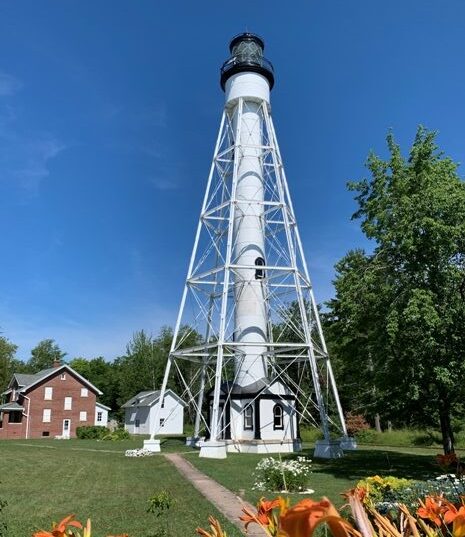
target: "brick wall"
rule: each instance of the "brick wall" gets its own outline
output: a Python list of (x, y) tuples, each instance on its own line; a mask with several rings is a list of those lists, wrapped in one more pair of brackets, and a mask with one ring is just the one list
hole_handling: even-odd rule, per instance
[[(75, 437), (77, 426), (94, 425), (95, 415), (96, 394), (71, 373), (67, 370), (59, 370), (25, 394), (30, 400), (26, 399), (17, 401), (23, 405), (27, 414), (30, 403), (28, 430), (29, 428), (29, 438), (40, 438), (47, 435), (52, 438), (63, 435), (63, 420), (70, 419), (70, 437)], [(7, 438), (26, 438), (26, 429), (27, 419), (24, 415), (21, 424), (8, 423), (8, 418), (5, 412), (3, 423), (3, 427), (0, 431), (0, 439)], [(43, 422), (43, 409), (50, 409), (50, 423)], [(72, 397), (72, 406), (70, 410), (64, 410), (65, 397)], [(44, 399), (46, 387), (52, 388), (52, 400)], [(84, 410), (87, 414), (85, 422), (80, 420), (80, 414)], [(81, 388), (88, 388), (87, 397), (81, 396)]]

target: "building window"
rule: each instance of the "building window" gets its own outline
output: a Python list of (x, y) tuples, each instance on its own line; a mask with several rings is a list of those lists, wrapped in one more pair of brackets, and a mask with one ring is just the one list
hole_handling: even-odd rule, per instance
[(9, 423), (21, 423), (22, 421), (22, 412), (18, 411), (10, 411), (9, 414)]
[(283, 408), (281, 404), (276, 404), (273, 409), (273, 426), (274, 430), (283, 430), (284, 428), (283, 413)]
[(60, 377), (61, 380), (66, 380), (66, 374), (64, 373), (62, 373)]
[(81, 397), (88, 397), (88, 389), (86, 388), (81, 388)]
[(50, 436), (50, 432), (48, 431), (43, 431), (42, 433), (42, 437), (48, 437)]
[(0, 429), (4, 428), (3, 427), (3, 412), (0, 412)]
[(161, 408), (164, 408), (165, 406), (165, 400), (163, 399), (161, 403)]
[(100, 410), (98, 413), (97, 411), (97, 422), (102, 422), (103, 420), (103, 414)]
[(44, 398), (44, 400), (52, 400), (53, 396), (53, 387), (45, 387)]
[[(259, 280), (260, 279), (264, 279), (265, 277), (265, 270), (261, 268), (257, 268), (255, 272), (255, 279)], [(257, 257), (255, 261), (255, 265), (258, 267), (265, 266), (265, 262), (264, 258), (260, 257)]]
[(245, 408), (244, 413), (244, 430), (253, 430), (253, 408), (250, 404), (249, 406)]
[(47, 423), (51, 422), (51, 409), (43, 409), (43, 420), (41, 420), (45, 423)]
[(79, 420), (82, 421), (87, 421), (87, 412), (85, 411), (80, 411)]
[(64, 402), (64, 410), (71, 410), (72, 408), (72, 397), (65, 397)]
[(160, 420), (160, 427), (164, 427), (164, 424), (165, 420), (166, 419), (162, 418)]

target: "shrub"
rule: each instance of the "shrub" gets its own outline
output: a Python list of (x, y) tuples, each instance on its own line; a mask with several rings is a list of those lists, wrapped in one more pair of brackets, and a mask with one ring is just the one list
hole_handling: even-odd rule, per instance
[(376, 430), (368, 428), (369, 429), (364, 429), (355, 434), (356, 439), (361, 443), (372, 443), (376, 440), (379, 435)]
[(81, 426), (76, 428), (76, 432), (77, 438), (82, 439), (100, 439), (104, 436), (110, 432), (108, 428), (101, 426)]
[(370, 427), (364, 416), (360, 414), (356, 414), (352, 412), (347, 412), (345, 418), (346, 425), (349, 436), (353, 436), (357, 434), (362, 431), (369, 429)]
[(108, 432), (108, 433), (101, 437), (101, 440), (108, 441), (112, 441), (127, 440), (131, 438), (131, 437), (128, 431), (123, 428), (120, 428), (116, 429), (112, 432)]
[(310, 460), (304, 457), (300, 457), (290, 460), (282, 460), (271, 457), (266, 457), (258, 463), (253, 474), (254, 480), (253, 490), (261, 490), (291, 492), (297, 492), (306, 490), (308, 483), (311, 469)]
[(314, 443), (318, 440), (323, 439), (323, 434), (321, 430), (317, 428), (313, 427), (302, 427), (300, 432), (302, 441), (308, 443)]

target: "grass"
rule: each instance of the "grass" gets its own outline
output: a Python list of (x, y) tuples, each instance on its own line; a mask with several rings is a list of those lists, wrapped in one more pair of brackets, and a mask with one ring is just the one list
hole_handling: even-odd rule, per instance
[[(194, 536), (196, 526), (206, 527), (208, 515), (212, 514), (220, 519), (229, 535), (238, 537), (241, 533), (220, 515), (212, 505), (208, 502), (160, 455), (144, 458), (126, 458), (123, 450), (142, 446), (140, 440), (113, 442), (98, 442), (94, 440), (73, 440), (65, 441), (46, 440), (26, 441), (0, 441), (0, 497), (9, 503), (4, 512), (9, 537), (27, 537), (39, 529), (49, 529), (52, 523), (73, 512), (83, 523), (89, 516), (93, 523), (93, 537), (100, 537), (127, 532), (132, 537), (148, 537), (153, 535), (160, 526), (160, 519), (147, 512), (148, 498), (161, 490), (169, 491), (176, 503), (170, 512), (168, 535), (176, 537)], [(179, 439), (164, 439), (164, 446), (166, 450), (183, 451), (187, 450)]]
[[(326, 495), (338, 506), (342, 505), (343, 499), (341, 493), (355, 485), (357, 481), (365, 477), (378, 474), (422, 480), (440, 473), (430, 449), (420, 448), (377, 448), (365, 446), (353, 452), (347, 452), (344, 458), (333, 460), (316, 459), (312, 464), (312, 473), (310, 479), (310, 487), (316, 491), (311, 497), (319, 498)], [(191, 453), (184, 456), (201, 471), (220, 482), (227, 488), (238, 494), (244, 493), (244, 498), (254, 504), (262, 496), (273, 497), (274, 493), (252, 490), (254, 479), (252, 475), (256, 465), (264, 455), (228, 454), (227, 465), (222, 461), (199, 458), (197, 454)], [(302, 453), (312, 460), (313, 450), (308, 448)], [(302, 495), (290, 494), (291, 499), (295, 501), (302, 498)]]

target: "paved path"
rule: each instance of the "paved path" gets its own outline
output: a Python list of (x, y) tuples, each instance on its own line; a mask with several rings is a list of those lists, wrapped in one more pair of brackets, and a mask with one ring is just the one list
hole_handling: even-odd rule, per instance
[[(238, 519), (242, 514), (242, 508), (246, 507), (255, 512), (256, 509), (250, 504), (246, 502), (221, 485), (198, 470), (190, 463), (177, 453), (167, 453), (163, 455), (177, 468), (180, 473), (192, 483), (194, 487), (222, 513), (227, 518), (244, 532), (244, 523)], [(264, 537), (265, 533), (259, 526), (255, 524), (249, 525), (247, 535), (251, 537)]]

